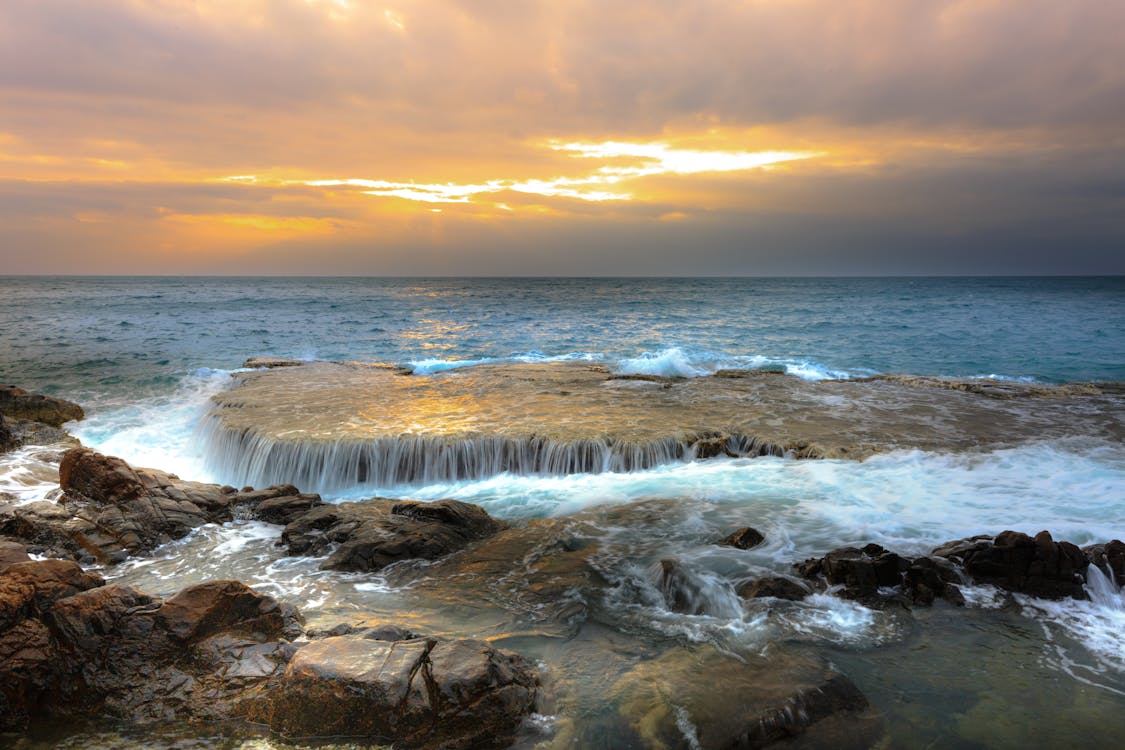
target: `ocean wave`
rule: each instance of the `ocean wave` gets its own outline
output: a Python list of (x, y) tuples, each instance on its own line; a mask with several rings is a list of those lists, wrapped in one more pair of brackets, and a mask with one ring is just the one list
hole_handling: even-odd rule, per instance
[(538, 352), (514, 353), (505, 357), (493, 357), (457, 359), (432, 358), (408, 361), (402, 364), (416, 375), (429, 375), (457, 369), (487, 364), (580, 361), (598, 361), (602, 355), (584, 352), (577, 352), (560, 355), (545, 355)]
[(723, 355), (675, 347), (670, 347), (662, 350), (643, 353), (637, 357), (620, 359), (612, 367), (614, 373), (622, 375), (638, 375), (677, 378), (691, 378), (712, 375), (721, 370), (776, 369), (807, 380), (846, 379), (878, 374), (873, 370), (859, 369), (851, 371), (833, 368), (811, 360), (766, 357), (758, 355)]

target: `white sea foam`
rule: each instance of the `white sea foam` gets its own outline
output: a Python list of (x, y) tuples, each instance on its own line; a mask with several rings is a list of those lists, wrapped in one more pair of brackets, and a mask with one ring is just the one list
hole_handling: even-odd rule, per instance
[[(15, 497), (18, 504), (44, 500), (53, 500), (60, 492), (58, 485), (58, 473), (56, 459), (58, 451), (49, 447), (39, 446), (26, 446), (5, 454), (0, 454), (0, 493), (7, 493)], [(60, 445), (59, 450), (68, 446)]]
[(478, 503), (495, 515), (506, 517), (563, 516), (597, 505), (620, 504), (653, 497), (693, 499), (721, 506), (740, 507), (747, 521), (761, 523), (788, 539), (794, 547), (777, 550), (780, 554), (817, 553), (845, 543), (876, 542), (904, 553), (920, 553), (951, 539), (1011, 529), (1033, 533), (1047, 528), (1058, 538), (1086, 544), (1121, 536), (1121, 498), (1125, 496), (1125, 450), (1121, 446), (1074, 441), (1055, 444), (1041, 443), (1016, 448), (967, 454), (949, 454), (905, 451), (879, 455), (862, 462), (839, 460), (799, 461), (781, 458), (723, 459), (665, 465), (647, 471), (546, 477), (501, 475), (478, 481), (380, 489), (378, 493), (426, 500), (447, 497)]
[(206, 368), (201, 368), (184, 374), (175, 390), (167, 395), (142, 400), (126, 406), (95, 412), (71, 431), (86, 445), (100, 452), (120, 457), (135, 466), (156, 468), (176, 474), (185, 479), (210, 480), (195, 441), (195, 431), (201, 418), (209, 410), (211, 397), (231, 385), (231, 371)]
[(636, 357), (620, 359), (613, 367), (615, 373), (623, 375), (639, 375), (678, 378), (691, 378), (711, 375), (721, 370), (754, 369), (781, 369), (789, 374), (809, 380), (840, 379), (876, 374), (870, 370), (849, 371), (831, 368), (819, 363), (807, 360), (767, 357), (754, 355), (744, 356), (722, 355), (685, 349), (678, 347), (671, 347), (659, 351), (645, 352)]
[(491, 357), (471, 359), (454, 359), (432, 358), (409, 361), (403, 364), (410, 369), (416, 375), (426, 375), (485, 364), (551, 362), (576, 361), (594, 361), (600, 359), (600, 355), (591, 353), (579, 352), (553, 356), (545, 355), (538, 352), (516, 353), (506, 357)]

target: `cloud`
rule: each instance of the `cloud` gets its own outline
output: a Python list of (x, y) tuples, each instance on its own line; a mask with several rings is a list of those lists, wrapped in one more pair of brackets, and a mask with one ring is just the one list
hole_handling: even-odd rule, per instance
[[(1039, 268), (1096, 267), (1121, 272), (1125, 101), (1125, 5), (1101, 0), (928, 0), (562, 1), (442, 0), (105, 0), (97, 3), (11, 0), (0, 5), (0, 212), (4, 220), (3, 259), (9, 268), (49, 271), (88, 263), (60, 242), (97, 249), (96, 267), (119, 272), (142, 267), (206, 271), (259, 262), (263, 271), (304, 266), (298, 252), (316, 253), (324, 267), (378, 272), (399, 247), (393, 268), (564, 272), (579, 257), (592, 273), (641, 266), (677, 274), (689, 267), (675, 249), (689, 246), (699, 268), (805, 268), (802, 258), (820, 243), (857, 267), (928, 268), (936, 248), (971, 271), (981, 260), (963, 247), (1042, 246), (1046, 238), (1081, 237), (1083, 253), (1035, 256)], [(1014, 248), (995, 255), (999, 267), (1020, 272), (1031, 256)], [(906, 259), (870, 247), (900, 241)]]

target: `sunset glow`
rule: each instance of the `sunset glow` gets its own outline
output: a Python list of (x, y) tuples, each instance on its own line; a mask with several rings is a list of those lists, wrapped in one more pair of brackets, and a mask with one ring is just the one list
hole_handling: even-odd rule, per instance
[[(316, 269), (373, 273), (567, 273), (566, 246), (596, 241), (613, 247), (590, 272), (625, 273), (637, 266), (665, 272), (804, 272), (807, 263), (898, 271), (953, 270), (1005, 237), (1005, 257), (986, 252), (1000, 270), (1048, 269), (1049, 255), (1032, 247), (1064, 239), (1087, 250), (1086, 265), (1102, 269), (1125, 240), (1122, 197), (1112, 177), (1124, 171), (1125, 59), (1113, 30), (1125, 23), (1121, 5), (1101, 2), (906, 2), (890, 8), (866, 0), (681, 4), (468, 3), (432, 0), (384, 4), (351, 0), (266, 0), (82, 4), (17, 0), (0, 9), (5, 41), (0, 47), (0, 204), (8, 266), (17, 272), (305, 272)], [(915, 250), (875, 252), (866, 231)], [(706, 249), (686, 266), (683, 246)]]

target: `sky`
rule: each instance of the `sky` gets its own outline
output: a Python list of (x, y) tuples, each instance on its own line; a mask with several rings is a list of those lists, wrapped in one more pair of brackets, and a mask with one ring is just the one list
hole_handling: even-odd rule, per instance
[(1125, 271), (1125, 4), (1108, 0), (421, 0), (97, 0), (4, 0), (0, 5), (0, 274), (651, 275), (1119, 274)]

